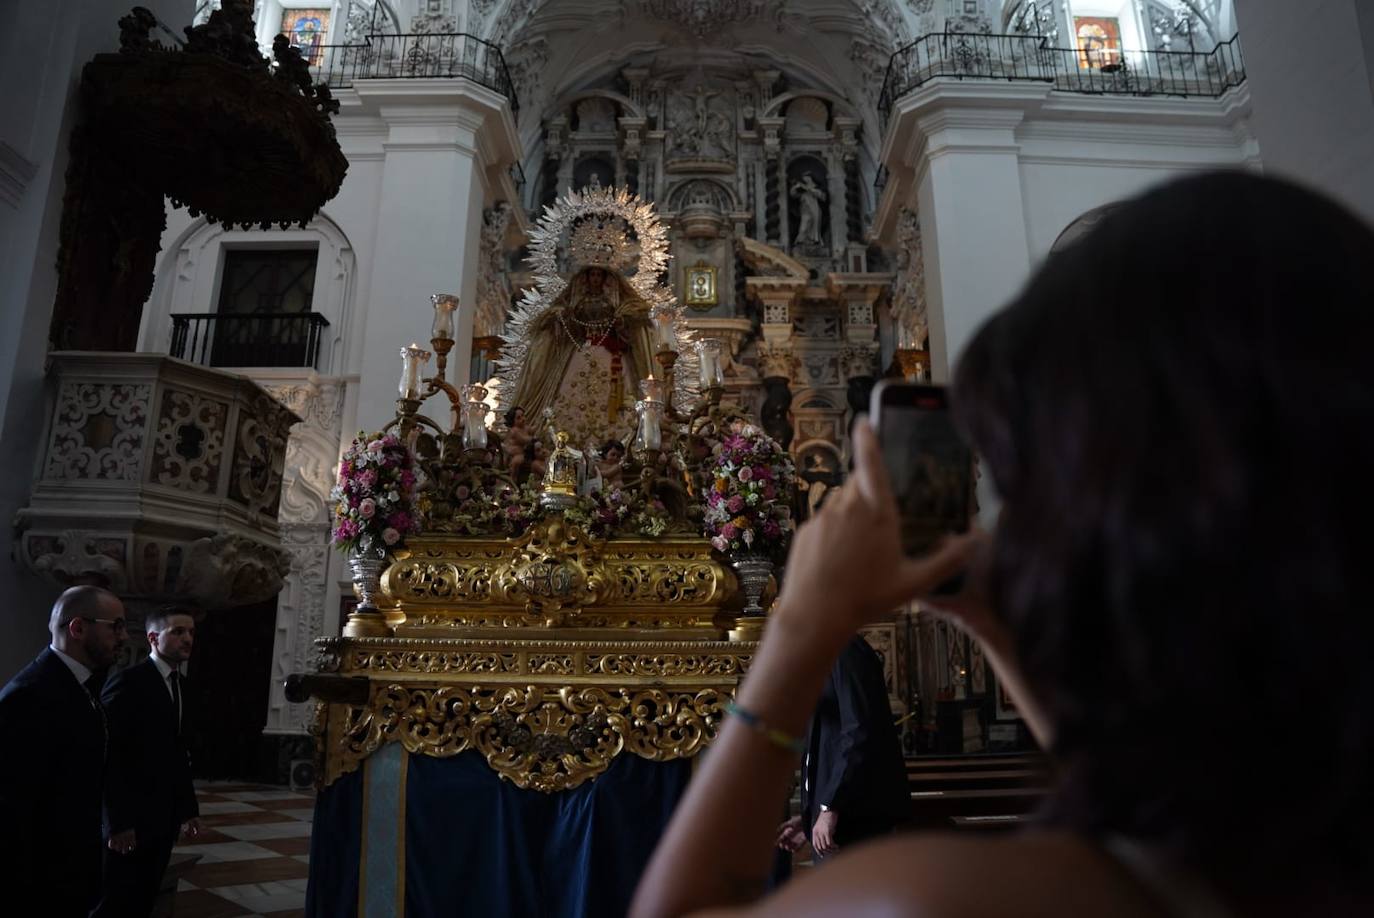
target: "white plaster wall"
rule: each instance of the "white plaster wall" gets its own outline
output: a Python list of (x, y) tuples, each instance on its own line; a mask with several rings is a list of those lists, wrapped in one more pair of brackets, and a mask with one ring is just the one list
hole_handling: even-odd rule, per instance
[[(15, 545), (9, 520), (26, 500), (46, 421), (43, 375), (47, 338), (57, 278), (55, 269), (68, 137), (75, 114), (74, 100), (81, 67), (97, 53), (118, 50), (118, 19), (129, 12), (130, 0), (46, 0), (42, 3), (10, 1), (0, 6), (0, 140), (0, 179), (13, 194), (0, 197), (0, 444), (0, 597), (0, 635), (0, 681), (5, 681), (32, 658), (47, 640), (46, 623), (49, 606), (57, 591), (22, 569), (14, 559)], [(191, 0), (142, 0), (163, 21), (176, 24), (189, 22), (195, 7)]]
[(1290, 177), (1327, 191), (1374, 222), (1374, 54), (1374, 5), (1367, 0), (1305, 0), (1301, 3), (1266, 0), (1236, 0), (1235, 5), (1253, 106), (1253, 130), (1262, 150), (1266, 173)]
[(903, 207), (917, 211), (921, 225), (932, 374), (936, 381), (947, 381), (960, 351), (982, 323), (1018, 292), (1066, 226), (1087, 212), (1138, 193), (1169, 178), (1209, 169), (1258, 167), (1258, 150), (1248, 129), (1249, 95), (1243, 86), (1219, 100), (1103, 97), (1056, 92), (1034, 85), (953, 81), (929, 85), (899, 101), (883, 153), (891, 175), (875, 220), (875, 235), (885, 245), (896, 246), (897, 215)]

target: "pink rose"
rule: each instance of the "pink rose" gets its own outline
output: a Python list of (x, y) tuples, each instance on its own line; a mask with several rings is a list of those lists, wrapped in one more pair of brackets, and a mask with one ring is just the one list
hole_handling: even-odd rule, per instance
[(732, 513), (739, 513), (744, 507), (744, 499), (739, 495), (733, 495), (727, 503), (727, 509)]
[(360, 502), (358, 509), (364, 519), (371, 519), (374, 515), (376, 511), (376, 502), (371, 498), (366, 498)]
[(465, 485), (459, 485), (455, 490), (455, 497), (460, 500), (466, 500), (470, 495), (470, 488)]
[(738, 470), (738, 477), (741, 482), (747, 482), (751, 480), (753, 476), (753, 472), (752, 468), (748, 466), (745, 466)]
[(711, 539), (711, 543), (716, 549), (723, 552), (728, 550), (728, 541), (722, 536), (717, 536)]
[(383, 530), (382, 537), (383, 541), (390, 546), (394, 546), (400, 539), (400, 533), (394, 528), (389, 527)]
[(727, 540), (732, 541), (738, 536), (738, 529), (731, 523), (727, 523), (721, 530), (721, 536)]

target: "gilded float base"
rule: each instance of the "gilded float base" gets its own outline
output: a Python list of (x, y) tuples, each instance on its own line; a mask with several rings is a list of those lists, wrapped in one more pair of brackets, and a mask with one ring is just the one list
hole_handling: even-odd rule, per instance
[(750, 641), (664, 640), (653, 634), (610, 640), (586, 639), (575, 629), (576, 635), (534, 639), (492, 639), (338, 638), (317, 640), (321, 672), (355, 688), (356, 700), (320, 702), (315, 729), (323, 759), (319, 773), (324, 785), (353, 770), (386, 742), (400, 742), (412, 754), (448, 757), (470, 749), (480, 751), (494, 770), (520, 787), (552, 792), (574, 787), (601, 774), (624, 751), (655, 761), (693, 757), (715, 738), (727, 699), (732, 697), (758, 646)]

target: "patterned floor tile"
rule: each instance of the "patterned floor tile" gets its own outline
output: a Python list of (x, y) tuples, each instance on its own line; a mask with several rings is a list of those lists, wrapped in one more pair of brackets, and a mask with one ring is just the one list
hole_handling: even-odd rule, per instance
[(276, 856), (269, 859), (199, 864), (189, 872), (186, 879), (197, 888), (206, 889), (276, 881), (299, 880), (303, 883), (308, 874), (308, 867), (289, 856)]
[(293, 820), (286, 822), (279, 821), (268, 823), (232, 825), (225, 825), (218, 827), (223, 833), (244, 841), (255, 841), (261, 839), (269, 839), (295, 837), (310, 837), (312, 824)]
[(221, 801), (209, 801), (203, 796), (198, 796), (200, 816), (246, 813), (256, 812), (257, 808), (251, 803), (227, 800)]
[(224, 898), (206, 890), (197, 889), (177, 893), (175, 899), (175, 918), (234, 918), (253, 914), (241, 904)]
[(179, 845), (173, 849), (174, 853), (181, 854), (185, 853), (202, 855), (202, 863), (215, 863), (279, 857), (276, 852), (241, 840), (227, 842), (186, 845)]
[(310, 845), (310, 838), (286, 838), (282, 839), (266, 839), (255, 842), (259, 846), (270, 849), (282, 855), (304, 855), (309, 853)]

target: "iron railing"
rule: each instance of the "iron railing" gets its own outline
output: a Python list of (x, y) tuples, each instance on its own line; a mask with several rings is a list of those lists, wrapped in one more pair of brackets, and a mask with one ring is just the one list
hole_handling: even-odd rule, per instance
[(895, 102), (935, 78), (1046, 82), (1058, 90), (1092, 94), (1114, 94), (1140, 96), (1217, 97), (1246, 80), (1238, 35), (1208, 51), (1105, 51), (1050, 47), (1046, 37), (1024, 34), (933, 33), (922, 37), (892, 54), (877, 107), (885, 130)]
[(361, 44), (321, 46), (316, 52), (318, 63), (311, 65), (315, 80), (336, 88), (348, 87), (358, 80), (420, 78), (465, 78), (503, 95), (509, 102), (513, 114), (518, 113), (518, 101), (512, 79), (501, 52), (497, 46), (467, 33), (426, 33), (416, 34), (367, 35)]
[(328, 320), (318, 313), (280, 312), (248, 314), (218, 313), (174, 314), (170, 356), (213, 367), (308, 367), (317, 369), (318, 354)]

